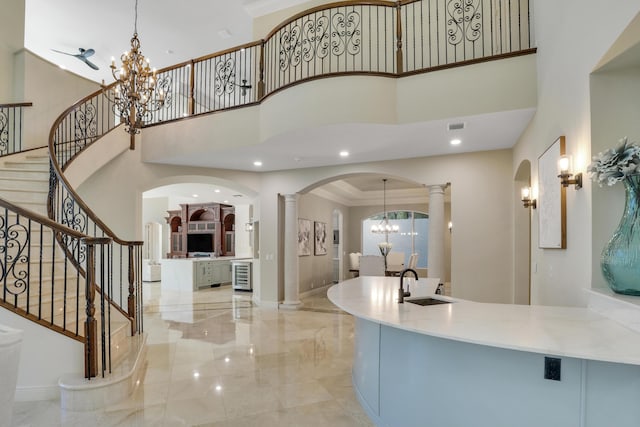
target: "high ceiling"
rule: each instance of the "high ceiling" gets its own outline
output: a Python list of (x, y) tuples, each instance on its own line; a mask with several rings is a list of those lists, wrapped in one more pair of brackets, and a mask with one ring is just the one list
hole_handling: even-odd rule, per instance
[[(135, 0), (26, 0), (25, 46), (40, 57), (94, 81), (109, 83), (113, 81), (109, 67), (112, 57), (119, 58), (123, 51), (128, 50), (134, 29)], [(252, 30), (253, 17), (270, 13), (297, 4), (304, 3), (304, 0), (190, 0), (186, 3), (173, 0), (138, 0), (138, 32), (143, 54), (151, 60), (151, 65), (159, 69), (171, 65), (253, 41)], [(78, 48), (95, 49), (95, 54), (91, 59), (101, 70), (95, 71), (73, 57), (56, 53), (51, 49), (78, 54)]]
[[(300, 137), (295, 132), (282, 135), (250, 149), (229, 149), (215, 154), (160, 160), (165, 163), (246, 170), (255, 170), (248, 158), (261, 158), (264, 171), (312, 167), (343, 163), (354, 163), (509, 148), (515, 143), (535, 112), (531, 109), (520, 110), (470, 117), (453, 117), (435, 122), (400, 125), (372, 125), (348, 124), (305, 130), (305, 144), (300, 144)], [(112, 57), (118, 58), (124, 50), (128, 50), (134, 27), (134, 0), (26, 0), (25, 46), (40, 57), (94, 81), (113, 82), (109, 66)], [(154, 67), (161, 68), (252, 41), (253, 18), (306, 2), (305, 0), (192, 0), (180, 3), (172, 0), (138, 0), (138, 31), (143, 54), (151, 60)], [(95, 54), (89, 59), (101, 69), (96, 72), (73, 57), (55, 52), (51, 49), (77, 54), (79, 48), (95, 49)], [(364, 178), (366, 182), (344, 183), (359, 190), (349, 196), (360, 194), (362, 203), (369, 191), (379, 185), (381, 176)], [(453, 148), (448, 142), (451, 136), (447, 131), (447, 123), (463, 121), (467, 126), (459, 135), (466, 143)], [(337, 158), (337, 152), (346, 149), (352, 154), (346, 159)], [(353, 141), (368, 141), (354, 147)]]

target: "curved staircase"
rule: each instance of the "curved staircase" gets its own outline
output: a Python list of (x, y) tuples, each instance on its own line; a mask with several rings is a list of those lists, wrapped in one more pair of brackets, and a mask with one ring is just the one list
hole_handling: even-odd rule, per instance
[[(86, 285), (82, 271), (77, 269), (65, 255), (63, 248), (56, 239), (57, 230), (37, 223), (47, 214), (50, 174), (50, 163), (48, 149), (42, 149), (10, 155), (0, 159), (0, 198), (26, 211), (21, 211), (5, 208), (5, 215), (1, 217), (0, 236), (9, 236), (13, 239), (4, 246), (9, 262), (0, 260), (3, 265), (12, 267), (6, 269), (9, 279), (0, 283), (2, 306), (20, 315), (45, 326), (66, 336), (59, 339), (86, 339), (85, 323), (86, 319)], [(145, 353), (145, 336), (131, 334), (131, 320), (119, 311), (112, 308), (107, 299), (95, 306), (95, 317), (100, 325), (108, 318), (107, 337), (97, 341), (96, 353), (101, 355), (104, 345), (106, 357), (100, 362), (109, 365), (99, 379), (87, 380), (82, 373), (72, 374), (59, 372), (60, 379), (59, 384), (62, 408), (74, 410), (91, 410), (106, 404), (114, 403), (128, 396), (138, 382)], [(13, 278), (26, 277), (24, 292)], [(13, 241), (23, 251), (12, 251)], [(11, 258), (21, 258), (23, 262), (11, 263)], [(30, 219), (28, 211), (36, 214)]]

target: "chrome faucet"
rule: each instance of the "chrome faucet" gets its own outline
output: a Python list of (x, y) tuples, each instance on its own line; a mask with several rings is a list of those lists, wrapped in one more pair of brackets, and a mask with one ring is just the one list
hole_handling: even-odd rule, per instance
[(403, 282), (405, 274), (409, 272), (413, 273), (414, 276), (417, 281), (418, 279), (418, 275), (416, 271), (412, 269), (408, 268), (403, 270), (402, 271), (400, 275), (400, 286), (398, 292), (398, 303), (402, 303), (404, 302), (404, 298), (407, 297), (411, 296), (411, 294), (408, 290), (404, 292)]

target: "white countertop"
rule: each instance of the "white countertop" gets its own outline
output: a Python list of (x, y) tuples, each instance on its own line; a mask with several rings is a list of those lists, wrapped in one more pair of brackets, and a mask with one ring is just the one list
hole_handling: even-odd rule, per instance
[(166, 258), (159, 260), (160, 263), (168, 261), (184, 262), (187, 261), (191, 262), (198, 261), (245, 261), (245, 262), (254, 260), (252, 258), (231, 256), (222, 256), (220, 257), (201, 257), (179, 258)]
[(560, 307), (478, 303), (433, 294), (433, 286), (427, 286), (425, 278), (411, 286), (412, 297), (429, 296), (454, 302), (424, 307), (406, 302), (402, 304), (397, 304), (398, 278), (382, 277), (359, 277), (339, 283), (328, 290), (328, 298), (341, 309), (357, 317), (393, 327), (422, 334), (476, 344), (515, 350), (592, 360), (640, 365), (640, 334), (587, 308)]

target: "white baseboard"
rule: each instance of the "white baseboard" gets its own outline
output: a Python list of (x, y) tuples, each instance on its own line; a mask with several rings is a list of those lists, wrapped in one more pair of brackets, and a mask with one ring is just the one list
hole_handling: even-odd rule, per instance
[(326, 291), (329, 287), (333, 286), (333, 282), (332, 284), (327, 285), (309, 290), (300, 294), (300, 298), (304, 298), (320, 293), (326, 292)]
[(15, 393), (14, 397), (16, 402), (33, 401), (38, 401), (55, 400), (59, 399), (60, 395), (59, 387), (56, 385), (54, 386), (48, 386), (26, 387), (17, 387)]

